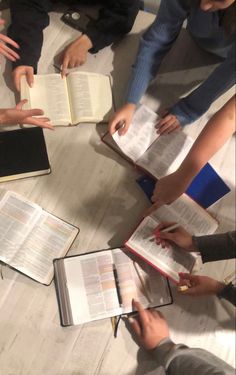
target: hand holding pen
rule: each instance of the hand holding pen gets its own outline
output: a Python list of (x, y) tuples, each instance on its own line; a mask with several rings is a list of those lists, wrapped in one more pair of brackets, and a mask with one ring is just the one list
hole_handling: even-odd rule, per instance
[(168, 246), (167, 245), (166, 241), (168, 241), (172, 242), (183, 249), (189, 252), (194, 251), (194, 248), (192, 239), (192, 235), (190, 234), (182, 227), (179, 224), (171, 222), (161, 222), (155, 229), (153, 234), (155, 237), (157, 244), (161, 244), (164, 247)]

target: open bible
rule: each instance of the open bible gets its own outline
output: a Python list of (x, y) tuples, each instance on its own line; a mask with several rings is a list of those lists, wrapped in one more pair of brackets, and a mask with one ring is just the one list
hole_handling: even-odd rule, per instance
[(133, 311), (132, 302), (133, 298), (137, 299), (146, 307), (156, 307), (172, 303), (172, 297), (167, 279), (163, 277), (150, 266), (133, 255), (128, 256), (125, 249), (118, 248), (104, 250), (54, 260), (55, 274), (55, 284), (58, 300), (61, 322), (63, 326), (77, 325), (96, 320), (129, 313)]
[(155, 211), (152, 215), (145, 217), (125, 244), (128, 249), (146, 261), (177, 284), (179, 280), (178, 272), (191, 272), (196, 261), (197, 257), (195, 253), (189, 253), (182, 249), (169, 243), (167, 247), (164, 248), (156, 243), (155, 239), (150, 238), (154, 230), (160, 222), (165, 221), (177, 222), (184, 227), (187, 231), (193, 235), (202, 235), (214, 233), (218, 226), (217, 222), (213, 217), (209, 215), (205, 209), (198, 205), (190, 198), (186, 195), (183, 195), (168, 206), (163, 206)]
[(27, 83), (24, 75), (21, 80), (21, 99), (27, 99), (28, 101), (24, 108), (41, 108), (44, 112), (44, 116), (49, 117), (53, 125), (75, 125), (84, 122), (107, 122), (109, 117), (113, 111), (113, 106), (110, 76), (95, 73), (81, 72), (71, 72), (63, 79), (60, 74), (34, 75), (34, 84), (31, 89)]
[[(191, 137), (185, 134), (181, 129), (168, 134), (160, 136), (155, 127), (158, 119), (158, 115), (150, 109), (144, 105), (140, 105), (135, 113), (131, 124), (126, 134), (120, 137), (118, 131), (111, 137), (108, 133), (103, 136), (103, 141), (108, 145), (127, 159), (156, 179), (159, 179), (177, 170), (189, 152), (194, 142)], [(208, 162), (195, 177), (186, 191), (188, 195), (205, 208), (212, 204), (230, 191), (228, 186), (224, 182), (211, 165)]]
[(0, 260), (10, 266), (39, 282), (48, 285), (52, 281), (53, 275), (53, 259), (66, 254), (79, 231), (76, 227), (46, 212), (39, 206), (27, 200), (23, 197), (15, 193), (1, 189), (0, 192)]

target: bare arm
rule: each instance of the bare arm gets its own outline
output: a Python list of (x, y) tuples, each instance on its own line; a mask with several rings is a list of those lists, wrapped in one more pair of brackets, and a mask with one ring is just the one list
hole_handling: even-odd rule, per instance
[(183, 194), (194, 178), (211, 157), (222, 147), (235, 131), (235, 94), (208, 122), (200, 134), (186, 157), (178, 169), (173, 173), (159, 180), (156, 184), (152, 200), (154, 204), (147, 213), (148, 214), (164, 204), (169, 204)]

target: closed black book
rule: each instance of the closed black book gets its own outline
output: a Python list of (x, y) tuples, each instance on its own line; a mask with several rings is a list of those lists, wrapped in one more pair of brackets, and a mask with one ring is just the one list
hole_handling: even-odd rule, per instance
[(31, 128), (19, 129), (17, 130), (0, 132), (0, 182), (6, 182), (6, 181), (41, 175), (51, 173), (45, 141), (42, 128), (33, 127)]

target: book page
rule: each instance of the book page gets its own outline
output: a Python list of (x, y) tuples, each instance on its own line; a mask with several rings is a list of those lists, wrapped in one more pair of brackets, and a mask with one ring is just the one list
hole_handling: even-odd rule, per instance
[(156, 243), (155, 239), (151, 239), (147, 238), (153, 233), (153, 231), (160, 222), (149, 216), (143, 219), (143, 220), (135, 231), (125, 245), (126, 246), (155, 266), (161, 271), (165, 274), (169, 276), (173, 281), (178, 282), (179, 280), (178, 272), (190, 272), (195, 262), (196, 258), (194, 255), (174, 246), (170, 245), (164, 248)]
[(32, 88), (29, 87), (24, 76), (21, 80), (21, 99), (25, 99), (26, 94), (30, 101), (29, 108), (41, 108), (44, 112), (44, 116), (49, 118), (53, 125), (67, 125), (71, 123), (71, 118), (66, 79), (64, 78), (62, 79), (60, 74), (49, 74), (45, 75), (34, 75), (34, 84)]
[(11, 265), (11, 261), (14, 256), (18, 251), (21, 245), (31, 230), (33, 226), (41, 212), (41, 208), (35, 204), (26, 200), (26, 199), (12, 192), (7, 192), (3, 197), (0, 203), (0, 259), (6, 263)]
[(171, 204), (162, 206), (151, 215), (155, 220), (162, 221), (170, 221), (179, 223), (181, 225), (189, 232), (193, 235), (202, 235), (211, 234), (215, 232), (218, 226), (217, 221), (204, 209), (185, 194), (184, 194), (176, 200)]
[(136, 299), (145, 307), (152, 307), (169, 303), (171, 302), (170, 294), (168, 288), (166, 279), (150, 266), (136, 257), (131, 257), (127, 255), (127, 250), (123, 249), (116, 249), (112, 251), (114, 263), (117, 270), (120, 291), (122, 303), (122, 313), (128, 313), (132, 311), (132, 299)]
[(113, 263), (112, 256), (110, 251), (102, 251), (94, 253), (82, 255), (77, 257), (65, 258), (64, 263), (71, 308), (73, 320), (73, 324), (79, 324), (103, 318), (119, 315), (121, 312), (116, 287), (113, 270)]
[(143, 168), (152, 174), (155, 178), (160, 178), (176, 170), (180, 165), (189, 151), (194, 141), (181, 130), (164, 135), (160, 136), (151, 146), (141, 157), (138, 161), (137, 165)]
[(126, 134), (122, 136), (119, 135), (117, 130), (113, 135), (113, 138), (123, 153), (127, 156), (133, 161), (136, 162), (150, 146), (159, 136), (156, 131), (155, 125), (156, 125), (158, 119), (158, 115), (150, 109), (144, 105), (141, 105), (135, 112), (133, 119), (129, 128)]
[(56, 217), (44, 211), (43, 210), (35, 223), (33, 228), (21, 246), (19, 250), (11, 261), (11, 266), (40, 282), (45, 284), (49, 284), (53, 277), (53, 259), (65, 255), (72, 243), (78, 233), (78, 229)]
[(111, 113), (113, 107), (110, 81), (109, 77), (101, 74), (81, 72), (72, 72), (67, 77), (67, 81), (70, 105), (71, 106), (72, 122), (74, 124), (81, 122), (94, 122), (107, 121)]

